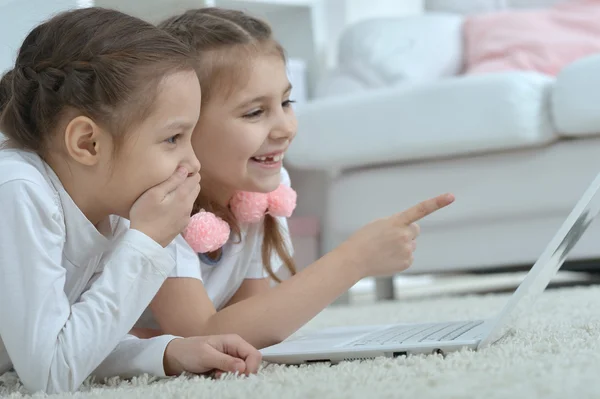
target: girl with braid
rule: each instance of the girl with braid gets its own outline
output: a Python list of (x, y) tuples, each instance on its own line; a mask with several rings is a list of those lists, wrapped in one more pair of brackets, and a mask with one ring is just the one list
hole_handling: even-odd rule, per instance
[(261, 354), (236, 335), (202, 337), (162, 334), (144, 340), (128, 333), (168, 276), (178, 274), (177, 265), (196, 255), (177, 244), (200, 190), (199, 164), (191, 145), (191, 136), (199, 116), (201, 97), (199, 82), (186, 46), (155, 26), (119, 12), (97, 8), (87, 8), (61, 13), (33, 29), (22, 43), (14, 67), (0, 80), (0, 131), (8, 138), (0, 152), (0, 207), (4, 210), (0, 231), (0, 373), (14, 369), (27, 390), (51, 393), (76, 390), (91, 375), (100, 379), (113, 376), (130, 377), (146, 373), (156, 376), (177, 375), (183, 372), (257, 372)]

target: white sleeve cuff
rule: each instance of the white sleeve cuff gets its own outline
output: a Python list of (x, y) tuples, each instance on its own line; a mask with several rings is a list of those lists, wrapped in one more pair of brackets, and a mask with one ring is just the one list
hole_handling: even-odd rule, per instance
[(140, 367), (144, 367), (145, 363), (147, 366), (147, 373), (158, 377), (167, 377), (164, 368), (164, 356), (167, 345), (173, 340), (181, 337), (170, 335), (162, 335), (157, 337), (151, 338), (146, 350), (140, 353), (139, 359)]
[(96, 370), (93, 374), (96, 378), (101, 380), (112, 377), (117, 376), (124, 378), (130, 378), (146, 374), (158, 377), (165, 377), (164, 362), (164, 354), (167, 346), (173, 339), (180, 338), (172, 335), (163, 335), (148, 339), (141, 339), (131, 335), (127, 335), (118, 345)]
[(131, 247), (143, 254), (159, 272), (165, 276), (169, 276), (175, 265), (175, 260), (168, 250), (159, 244), (141, 231), (133, 229), (128, 229), (123, 236), (122, 243)]

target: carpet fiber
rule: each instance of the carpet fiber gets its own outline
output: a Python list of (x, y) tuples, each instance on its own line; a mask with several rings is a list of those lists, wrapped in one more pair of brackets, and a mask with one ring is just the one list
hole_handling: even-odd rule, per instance
[[(480, 352), (465, 351), (451, 354), (444, 358), (437, 355), (343, 363), (332, 367), (326, 364), (297, 367), (266, 365), (258, 375), (246, 379), (228, 375), (219, 381), (198, 377), (160, 380), (139, 378), (129, 381), (112, 380), (105, 385), (87, 385), (76, 395), (60, 395), (55, 397), (96, 398), (100, 397), (125, 398), (363, 398), (371, 397), (400, 398), (456, 398), (483, 397), (487, 399), (523, 397), (532, 398), (600, 398), (600, 286), (591, 287), (567, 288), (547, 291), (537, 302), (530, 318), (517, 333), (498, 344)], [(385, 303), (327, 309), (307, 325), (306, 329), (343, 325), (376, 324), (395, 322), (441, 321), (471, 318), (486, 318), (503, 307), (508, 295), (487, 295)], [(0, 396), (11, 398), (27, 397), (14, 375), (8, 374), (0, 377)]]

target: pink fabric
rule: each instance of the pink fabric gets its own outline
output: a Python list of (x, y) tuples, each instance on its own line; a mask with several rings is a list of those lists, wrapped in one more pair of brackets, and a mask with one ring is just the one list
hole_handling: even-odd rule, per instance
[(244, 192), (240, 191), (234, 195), (230, 202), (230, 207), (237, 220), (246, 223), (257, 223), (262, 220), (268, 207), (268, 198), (264, 193), (250, 192)]
[(282, 217), (290, 217), (296, 207), (297, 195), (293, 189), (285, 184), (280, 184), (278, 188), (271, 193), (239, 192), (234, 195), (230, 202), (230, 209), (238, 221), (246, 223), (256, 223), (262, 220), (265, 214), (267, 213), (273, 216)]
[[(245, 223), (259, 223), (267, 213), (273, 216), (290, 218), (296, 206), (297, 194), (293, 189), (285, 184), (281, 184), (277, 189), (269, 193), (239, 192), (234, 195), (230, 202), (230, 209), (238, 221)], [(223, 246), (228, 240), (230, 233), (230, 226), (223, 220), (212, 213), (201, 210), (200, 212), (192, 216), (188, 225), (182, 234), (184, 238), (195, 252), (202, 253), (212, 252)]]
[(513, 70), (526, 70), (555, 75), (566, 65), (585, 56), (600, 52), (600, 0), (574, 0), (564, 2), (550, 8), (530, 10), (512, 10), (499, 12), (476, 14), (466, 17), (464, 28), (466, 74), (474, 74)]
[(268, 212), (270, 215), (289, 218), (292, 214), (296, 206), (297, 198), (296, 192), (290, 187), (282, 183), (276, 190), (268, 194)]
[(184, 231), (183, 236), (193, 250), (198, 253), (205, 253), (212, 252), (222, 247), (228, 240), (230, 233), (230, 226), (220, 218), (209, 212), (202, 211), (192, 216), (190, 222)]

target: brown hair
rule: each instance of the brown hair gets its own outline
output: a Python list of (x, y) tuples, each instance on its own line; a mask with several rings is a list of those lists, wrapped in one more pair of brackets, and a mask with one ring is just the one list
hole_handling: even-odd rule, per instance
[[(242, 56), (251, 57), (260, 54), (275, 54), (285, 60), (284, 50), (274, 38), (270, 26), (261, 20), (239, 11), (211, 7), (191, 10), (180, 15), (172, 17), (160, 23), (159, 27), (179, 39), (190, 48), (196, 61), (196, 69), (202, 90), (202, 103), (206, 103), (217, 89), (225, 91), (233, 87), (232, 80), (241, 81), (241, 66), (245, 64), (239, 61)], [(297, 272), (277, 219), (267, 214), (264, 219), (264, 237), (262, 247), (262, 260), (266, 271), (273, 280), (281, 282), (272, 270), (271, 257), (274, 250), (292, 275)], [(228, 208), (221, 207), (201, 192), (196, 203), (195, 212), (202, 208), (218, 215), (228, 222), (236, 236), (241, 239), (240, 230), (235, 218)]]
[(44, 155), (54, 134), (61, 126), (66, 116), (85, 115), (113, 134), (117, 143), (121, 141), (126, 130), (145, 117), (151, 110), (157, 89), (162, 78), (170, 73), (193, 69), (193, 64), (186, 45), (149, 23), (114, 10), (93, 7), (63, 12), (36, 27), (28, 34), (19, 50), (14, 68), (6, 73), (0, 82), (0, 129), (14, 145)]
[(2, 112), (9, 100), (11, 96), (12, 88), (12, 82), (13, 70), (9, 70), (0, 80), (0, 117), (1, 119)]

